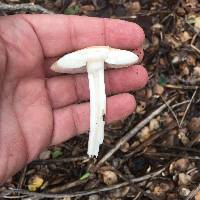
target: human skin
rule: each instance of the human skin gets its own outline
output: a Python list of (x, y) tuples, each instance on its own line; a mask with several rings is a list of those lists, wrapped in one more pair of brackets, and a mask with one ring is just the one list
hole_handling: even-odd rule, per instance
[[(144, 34), (141, 28), (137, 25), (133, 23), (117, 20), (92, 18), (75, 16), (53, 15), (13, 15), (15, 16), (0, 17), (0, 183), (4, 182), (27, 164), (36, 158), (40, 152), (48, 146), (57, 144), (67, 140), (74, 136), (88, 131), (89, 127), (89, 94), (87, 74), (67, 75), (58, 75), (50, 70), (51, 64), (62, 55), (85, 47), (97, 45), (108, 45), (115, 48), (134, 50), (142, 60), (143, 55), (142, 46), (144, 39)], [(148, 78), (146, 70), (139, 64), (128, 68), (105, 71), (106, 92), (109, 97), (107, 99), (107, 108), (106, 123), (110, 123), (124, 118), (135, 111), (136, 103), (134, 97), (126, 92), (136, 90), (145, 86)]]

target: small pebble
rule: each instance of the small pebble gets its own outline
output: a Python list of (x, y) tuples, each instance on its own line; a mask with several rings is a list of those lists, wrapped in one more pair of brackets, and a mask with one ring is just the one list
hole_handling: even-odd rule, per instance
[(179, 192), (180, 195), (184, 197), (188, 196), (190, 194), (190, 190), (187, 188), (181, 188)]

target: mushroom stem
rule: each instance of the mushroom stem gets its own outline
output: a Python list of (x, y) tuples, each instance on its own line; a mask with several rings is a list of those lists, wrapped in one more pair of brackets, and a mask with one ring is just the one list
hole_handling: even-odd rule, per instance
[(106, 112), (106, 96), (105, 92), (104, 73), (104, 62), (100, 61), (97, 61), (93, 62), (88, 62), (87, 65), (88, 77), (89, 81), (90, 97), (90, 129), (88, 145), (88, 154), (90, 157), (94, 156), (98, 156), (99, 149), (99, 145), (103, 143), (104, 135), (104, 127), (105, 123), (104, 120), (104, 116)]

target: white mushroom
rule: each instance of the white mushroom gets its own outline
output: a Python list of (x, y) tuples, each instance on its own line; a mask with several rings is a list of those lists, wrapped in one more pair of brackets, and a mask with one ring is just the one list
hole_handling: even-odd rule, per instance
[[(116, 49), (112, 48), (108, 46), (93, 46), (65, 55), (52, 65), (51, 69), (57, 72), (64, 73), (72, 73), (70, 74), (78, 73), (82, 73), (87, 71), (88, 75), (89, 82), (90, 98), (90, 129), (88, 147), (88, 152), (87, 152), (89, 156), (98, 156), (99, 148), (100, 144), (102, 144), (104, 139), (104, 127), (105, 123), (104, 119), (106, 112), (106, 99), (104, 77), (104, 68), (116, 68), (127, 67), (133, 64), (138, 62), (138, 56), (132, 52), (124, 50)], [(104, 63), (106, 64), (104, 67)]]

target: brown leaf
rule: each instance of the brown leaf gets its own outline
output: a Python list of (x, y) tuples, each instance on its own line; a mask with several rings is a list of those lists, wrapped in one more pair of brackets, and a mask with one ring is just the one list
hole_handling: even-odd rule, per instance
[(101, 173), (103, 177), (103, 182), (107, 185), (112, 185), (116, 183), (117, 183), (118, 179), (117, 175), (112, 171), (105, 171), (101, 172)]
[(190, 131), (197, 132), (197, 133), (200, 132), (200, 117), (193, 117), (191, 121), (189, 122), (188, 127)]

